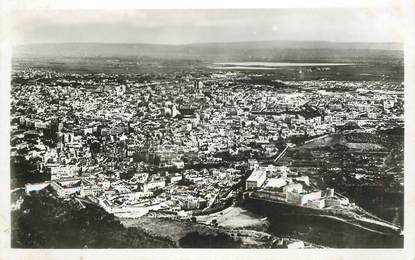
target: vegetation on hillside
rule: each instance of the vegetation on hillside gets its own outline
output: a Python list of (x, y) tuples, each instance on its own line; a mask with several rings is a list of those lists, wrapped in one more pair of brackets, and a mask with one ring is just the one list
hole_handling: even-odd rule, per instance
[(138, 228), (125, 228), (113, 215), (98, 207), (86, 204), (82, 205), (75, 200), (66, 201), (57, 199), (47, 191), (42, 191), (37, 194), (33, 194), (25, 197), (20, 209), (12, 212), (12, 231), (11, 246), (15, 248), (159, 248), (174, 247), (173, 243), (167, 240), (150, 236)]

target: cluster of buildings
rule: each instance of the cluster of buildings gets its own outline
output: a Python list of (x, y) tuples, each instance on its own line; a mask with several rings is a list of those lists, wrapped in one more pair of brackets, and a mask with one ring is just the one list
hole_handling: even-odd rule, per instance
[[(291, 82), (286, 84), (304, 84), (304, 91), (280, 93), (268, 88), (261, 89), (239, 82), (247, 76), (236, 73), (206, 73), (195, 76), (187, 75), (165, 76), (156, 80), (136, 81), (133, 76), (76, 74), (24, 70), (14, 73), (11, 94), (11, 159), (13, 164), (24, 164), (26, 171), (35, 174), (50, 174), (49, 183), (59, 196), (66, 197), (75, 194), (93, 201), (112, 213), (122, 215), (140, 215), (151, 210), (161, 210), (178, 212), (210, 208), (232, 195), (231, 188), (241, 180), (242, 172), (235, 165), (251, 158), (275, 158), (281, 151), (276, 142), (288, 142), (291, 138), (302, 137), (308, 138), (335, 132), (337, 127), (356, 121), (361, 127), (372, 127), (393, 118), (395, 122), (403, 116), (402, 93), (395, 91), (370, 89), (367, 85), (376, 84), (368, 82), (362, 87), (355, 83), (345, 82), (336, 84), (356, 85), (354, 91), (345, 93), (333, 92), (326, 85), (334, 84), (330, 82)], [(281, 170), (257, 168), (246, 182), (246, 189), (260, 188), (293, 203), (301, 205), (311, 203), (318, 208), (322, 205), (318, 198), (325, 198), (326, 205), (330, 204), (326, 191), (307, 192), (303, 184), (308, 182), (305, 177), (290, 177)], [(41, 186), (28, 185), (28, 190), (35, 190)], [(282, 176), (269, 176), (277, 172)], [(363, 87), (371, 92), (361, 91)]]
[(324, 190), (315, 189), (311, 184), (308, 176), (301, 176), (297, 173), (284, 166), (277, 166), (269, 165), (267, 166), (260, 166), (256, 167), (246, 181), (246, 190), (250, 192), (252, 197), (264, 199), (279, 202), (283, 202), (298, 206), (320, 209), (327, 207), (346, 205), (349, 203), (348, 199), (335, 196), (334, 189), (329, 188)]

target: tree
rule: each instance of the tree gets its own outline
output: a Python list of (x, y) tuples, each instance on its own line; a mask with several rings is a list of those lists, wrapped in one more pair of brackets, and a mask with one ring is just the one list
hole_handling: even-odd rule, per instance
[(101, 145), (100, 142), (95, 140), (95, 141), (92, 142), (90, 146), (91, 153), (95, 154), (100, 153), (101, 149)]

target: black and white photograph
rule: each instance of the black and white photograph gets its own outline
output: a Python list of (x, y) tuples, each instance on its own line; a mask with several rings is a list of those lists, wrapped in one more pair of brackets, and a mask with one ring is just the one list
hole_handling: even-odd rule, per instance
[(275, 256), (287, 249), (403, 249), (407, 228), (405, 191), (413, 188), (406, 169), (406, 102), (405, 89), (409, 87), (406, 81), (405, 26), (403, 10), (399, 8), (333, 7), (273, 8), (164, 8), (152, 9), (22, 9), (13, 11), (10, 31), (10, 88), (3, 111), (10, 116), (1, 123), (9, 129), (3, 149), (7, 150), (9, 169), (1, 174), (10, 176), (5, 192), (10, 194), (10, 206), (6, 213), (10, 216), (9, 243), (11, 249), (237, 249), (269, 249)]

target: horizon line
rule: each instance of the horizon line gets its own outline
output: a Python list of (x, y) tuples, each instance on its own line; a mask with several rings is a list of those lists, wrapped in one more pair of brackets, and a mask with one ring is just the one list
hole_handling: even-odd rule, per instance
[(38, 45), (57, 44), (122, 44), (126, 45), (131, 44), (154, 45), (180, 46), (192, 45), (215, 44), (227, 44), (244, 43), (267, 42), (305, 42), (309, 43), (318, 42), (330, 43), (345, 44), (398, 44), (402, 45), (405, 43), (402, 41), (344, 41), (322, 40), (249, 40), (245, 41), (224, 41), (202, 42), (178, 43), (166, 43), (144, 42), (110, 42), (88, 41), (84, 42), (80, 41), (55, 42), (40, 42), (24, 43), (12, 44), (12, 46)]

